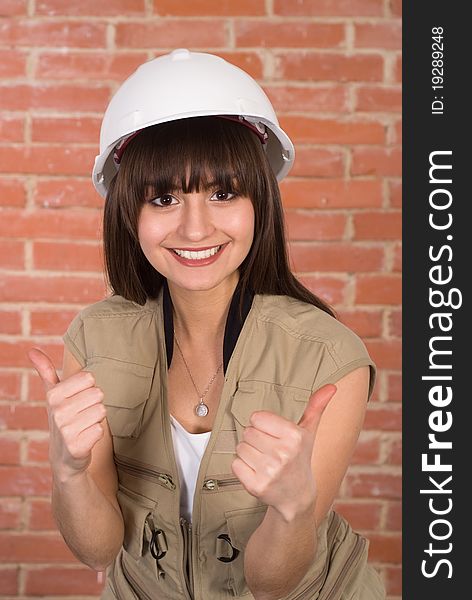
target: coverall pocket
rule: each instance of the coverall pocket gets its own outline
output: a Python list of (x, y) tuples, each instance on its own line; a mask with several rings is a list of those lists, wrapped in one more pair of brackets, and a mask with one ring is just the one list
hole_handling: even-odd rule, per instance
[(238, 382), (238, 387), (233, 396), (230, 410), (233, 416), (236, 429), (236, 434), (239, 442), (241, 441), (244, 428), (250, 424), (249, 419), (254, 411), (266, 411), (275, 413), (293, 422), (298, 422), (302, 416), (311, 393), (310, 391), (272, 383), (257, 381), (245, 380)]
[(246, 595), (251, 593), (246, 582), (244, 572), (244, 552), (250, 538), (254, 532), (262, 522), (267, 510), (267, 505), (265, 505), (250, 508), (227, 511), (225, 513), (229, 539), (230, 541), (226, 542), (228, 558), (234, 557), (231, 561), (227, 563), (229, 567), (229, 584), (234, 596), (238, 597)]
[(137, 438), (142, 430), (144, 408), (150, 396), (154, 369), (150, 367), (119, 360), (96, 356), (89, 360), (86, 369), (92, 372), (95, 377), (96, 385), (104, 392), (104, 401), (107, 411), (107, 420), (112, 436), (122, 438)]

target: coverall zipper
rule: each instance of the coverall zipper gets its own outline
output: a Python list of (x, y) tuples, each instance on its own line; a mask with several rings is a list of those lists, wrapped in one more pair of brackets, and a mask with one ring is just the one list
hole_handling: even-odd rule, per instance
[(151, 478), (156, 481), (161, 485), (171, 490), (175, 490), (176, 486), (172, 479), (171, 475), (163, 472), (152, 469), (148, 466), (130, 460), (118, 455), (115, 455), (115, 463), (123, 470), (133, 475), (138, 474), (146, 478)]
[(192, 525), (184, 518), (180, 516), (180, 522), (183, 540), (183, 571), (185, 579), (186, 588), (185, 592), (189, 600), (193, 600), (193, 585), (192, 562)]

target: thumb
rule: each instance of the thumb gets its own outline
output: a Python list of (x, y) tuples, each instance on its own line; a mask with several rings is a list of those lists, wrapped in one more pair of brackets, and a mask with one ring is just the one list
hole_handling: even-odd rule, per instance
[(315, 434), (319, 424), (322, 415), (327, 405), (337, 390), (336, 386), (332, 384), (326, 384), (311, 395), (304, 412), (298, 423), (299, 426)]
[(38, 348), (31, 348), (27, 354), (29, 358), (39, 375), (47, 391), (53, 387), (60, 381), (54, 365), (48, 355)]

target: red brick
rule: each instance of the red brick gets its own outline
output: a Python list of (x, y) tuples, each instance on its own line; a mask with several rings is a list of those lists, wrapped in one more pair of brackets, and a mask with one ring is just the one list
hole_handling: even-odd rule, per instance
[(20, 569), (18, 568), (2, 568), (0, 571), (0, 589), (2, 590), (2, 594), (10, 594), (16, 597), (19, 593), (19, 587), (18, 580)]
[(402, 16), (402, 0), (389, 0), (390, 10), (390, 11), (393, 16), (400, 17)]
[(282, 127), (290, 136), (295, 145), (299, 143), (334, 144), (381, 144), (385, 142), (385, 128), (383, 124), (374, 120), (365, 121), (357, 119), (342, 120), (326, 119), (322, 119), (300, 116), (285, 116), (280, 119)]
[(383, 262), (383, 249), (379, 247), (368, 247), (344, 243), (314, 244), (292, 243), (290, 249), (290, 255), (295, 271), (300, 272), (329, 272), (329, 271), (345, 273), (347, 271), (356, 272), (378, 270)]
[(5, 148), (0, 147), (0, 171), (7, 173), (40, 175), (44, 174), (71, 175), (89, 175), (91, 171), (91, 165), (97, 152), (95, 148), (76, 147), (72, 146), (66, 147), (53, 146), (49, 147), (14, 147)]
[(394, 130), (393, 143), (396, 143), (401, 144), (402, 142), (402, 121), (401, 119), (397, 121), (396, 121), (394, 125)]
[(402, 95), (401, 88), (397, 86), (393, 87), (367, 86), (362, 86), (357, 89), (357, 98), (355, 110), (360, 111), (385, 112), (400, 112), (402, 108)]
[[(16, 403), (18, 404), (0, 405), (0, 425), (5, 426), (10, 430), (16, 431), (19, 430), (48, 430), (48, 425), (46, 405), (40, 406), (29, 405), (22, 403)], [(45, 403), (45, 395), (43, 390), (43, 399)], [(32, 366), (25, 363), (21, 366)], [(29, 347), (33, 347), (31, 343)], [(3, 343), (0, 346), (0, 351)]]
[(398, 56), (397, 56), (395, 60), (394, 73), (394, 78), (395, 82), (401, 83), (402, 81), (402, 56), (400, 55)]
[(91, 178), (83, 179), (66, 178), (68, 179), (57, 178), (53, 179), (39, 179), (36, 183), (33, 194), (33, 198), (36, 205), (44, 207), (89, 207), (102, 209), (104, 204), (104, 200), (95, 190), (92, 183)]
[(339, 303), (343, 303), (345, 294), (346, 282), (342, 277), (334, 277), (312, 276), (305, 275), (297, 277), (309, 290), (329, 304), (332, 305)]
[(264, 0), (239, 0), (237, 3), (232, 0), (192, 0), (192, 2), (182, 3), (171, 0), (154, 0), (154, 12), (162, 16), (181, 16), (185, 17), (196, 16), (250, 16), (265, 15), (265, 4)]
[(349, 55), (337, 54), (326, 52), (310, 52), (305, 50), (304, 52), (289, 52), (281, 53), (275, 52), (275, 77), (279, 79), (311, 81), (358, 82), (374, 82), (383, 80), (383, 58), (378, 55), (369, 55), (363, 54)]
[(278, 115), (291, 111), (295, 111), (308, 113), (331, 112), (347, 112), (348, 108), (348, 91), (345, 85), (327, 84), (314, 87), (274, 86), (264, 86), (264, 90), (267, 94), (273, 105), (275, 110)]
[(39, 500), (33, 499), (29, 503), (30, 505), (28, 527), (31, 530), (54, 531), (58, 529), (52, 513), (50, 500), (43, 499)]
[(364, 424), (364, 429), (367, 430), (394, 431), (400, 431), (402, 424), (402, 416), (401, 407), (391, 404), (384, 407), (383, 404), (376, 404), (369, 402), (368, 408)]
[(382, 22), (373, 24), (369, 23), (355, 24), (354, 35), (354, 46), (358, 48), (372, 48), (401, 49), (402, 41), (402, 28), (400, 20), (396, 21), (392, 20), (388, 22)]
[(31, 331), (31, 335), (61, 335), (61, 337), (78, 311), (63, 309), (52, 310), (54, 309), (36, 309), (32, 308), (30, 311)]
[(80, 78), (90, 80), (117, 80), (121, 81), (128, 77), (138, 66), (148, 60), (147, 53), (111, 53), (107, 52), (93, 53), (48, 53), (44, 52), (39, 55), (36, 76), (42, 79), (75, 79)]
[(387, 505), (387, 511), (386, 520), (385, 524), (388, 530), (397, 531), (401, 531), (402, 527), (402, 506), (400, 502), (389, 502)]
[(19, 533), (0, 533), (0, 562), (5, 564), (14, 563), (54, 563), (77, 562), (75, 558), (66, 545), (60, 534), (23, 532)]
[[(13, 530), (18, 528), (20, 524), (22, 505), (21, 499), (12, 499), (2, 498), (0, 505), (0, 530), (7, 530), (9, 529)], [(0, 585), (2, 581), (1, 576), (2, 570), (0, 570)], [(4, 591), (3, 587), (0, 586), (0, 590)]]
[(393, 373), (389, 373), (387, 376), (387, 400), (391, 402), (402, 402), (402, 378), (401, 374)]
[(401, 561), (402, 555), (402, 540), (400, 534), (381, 534), (372, 532), (369, 536), (370, 543), (369, 550), (369, 560), (373, 562), (380, 562), (397, 563)]
[(380, 212), (364, 212), (353, 215), (354, 233), (354, 239), (361, 240), (388, 240), (401, 238), (402, 232), (402, 226), (401, 213), (398, 211), (384, 211)]
[(0, 371), (0, 401), (16, 400), (19, 398), (20, 392), (21, 377), (20, 373), (13, 372)]
[(370, 531), (379, 529), (380, 523), (380, 519), (381, 507), (379, 503), (369, 502), (335, 501), (334, 510), (339, 513), (347, 519), (351, 526), (356, 531)]
[(283, 203), (286, 208), (322, 208), (326, 209), (343, 208), (359, 208), (380, 207), (382, 203), (382, 187), (380, 181), (372, 181), (316, 180), (311, 179), (299, 180), (291, 178), (282, 182), (281, 187)]
[(102, 113), (106, 107), (110, 96), (110, 91), (108, 86), (96, 83), (84, 84), (55, 84), (50, 85), (39, 83), (35, 83), (31, 85), (24, 84), (12, 85), (0, 85), (0, 109), (20, 111), (32, 111), (36, 110), (77, 111), (83, 112), (90, 111)]
[(402, 289), (400, 276), (392, 274), (376, 274), (374, 275), (359, 275), (356, 279), (356, 289), (355, 302), (362, 304), (400, 304), (402, 297)]
[[(22, 318), (20, 311), (6, 310), (0, 310), (0, 334), (20, 334), (22, 330), (21, 324)], [(1, 242), (0, 244), (0, 250), (1, 248)]]
[(186, 20), (178, 19), (165, 21), (161, 20), (149, 20), (145, 22), (135, 22), (117, 23), (116, 28), (116, 47), (143, 48), (156, 48), (161, 40), (164, 47), (219, 47), (228, 45), (228, 37), (226, 23), (221, 20)]
[(1, 12), (3, 17), (14, 16), (21, 16), (26, 15), (27, 11), (27, 0), (2, 0)]
[[(26, 74), (26, 54), (13, 50), (2, 49), (1, 53), (2, 59), (0, 62), (0, 78), (8, 79), (24, 77)], [(2, 6), (2, 17), (3, 15), (3, 4)], [(1, 24), (0, 26), (0, 36), (1, 34)]]
[(402, 465), (402, 439), (391, 439), (388, 449), (387, 463), (394, 465)]
[(285, 215), (288, 237), (291, 240), (338, 240), (342, 239), (346, 228), (346, 216), (338, 213), (320, 213), (312, 211), (304, 211), (286, 210)]
[(35, 239), (39, 238), (64, 239), (86, 239), (97, 242), (101, 236), (101, 214), (95, 210), (67, 210), (45, 209), (32, 211), (9, 209), (4, 209), (0, 214), (0, 236), (16, 238)]
[(362, 175), (374, 175), (378, 177), (401, 176), (402, 170), (402, 154), (400, 148), (354, 148), (352, 152), (351, 175), (355, 176)]
[(308, 42), (310, 48), (341, 48), (345, 46), (345, 27), (341, 24), (329, 24), (309, 23), (301, 21), (279, 22), (273, 23), (265, 21), (243, 20), (237, 20), (234, 25), (236, 46), (267, 47), (306, 47)]
[(145, 14), (145, 0), (108, 0), (105, 2), (97, 2), (94, 0), (82, 0), (78, 3), (71, 2), (68, 0), (37, 0), (36, 7), (36, 14), (40, 15), (55, 16), (67, 15), (75, 17), (78, 16), (118, 16), (136, 15)]
[(11, 142), (22, 142), (24, 139), (24, 117), (6, 116), (0, 116), (0, 139), (2, 143)]
[(33, 439), (28, 442), (27, 455), (27, 462), (32, 462), (36, 463), (41, 462), (48, 462), (49, 458), (49, 439)]
[(244, 70), (254, 78), (260, 80), (263, 76), (263, 63), (261, 57), (255, 52), (238, 50), (230, 51), (220, 50), (217, 54), (224, 59)]
[(12, 439), (0, 436), (0, 465), (18, 465), (20, 462), (20, 442), (16, 439)]
[[(37, 466), (33, 467), (23, 466), (2, 466), (0, 469), (0, 495), (6, 496), (11, 495), (25, 496), (36, 495), (44, 496), (50, 493), (51, 483), (50, 468)], [(0, 561), (5, 560), (1, 555), (5, 550), (5, 544), (0, 542)]]
[(351, 464), (375, 464), (379, 462), (380, 456), (380, 440), (377, 435), (373, 436), (372, 434), (363, 431), (360, 438), (357, 443), (351, 462)]
[[(106, 24), (100, 23), (65, 21), (30, 19), (4, 21), (0, 28), (0, 45), (18, 46), (73, 47), (106, 47)], [(68, 3), (75, 11), (77, 5)]]
[(83, 143), (94, 143), (99, 140), (99, 136), (101, 123), (101, 119), (88, 117), (65, 117), (63, 118), (33, 117), (32, 122), (32, 142), (60, 142)]
[[(105, 286), (103, 278), (90, 276), (82, 277), (59, 276), (17, 275), (6, 275), (0, 281), (0, 293), (7, 302), (22, 301), (30, 302), (89, 303), (95, 302), (103, 298), (105, 294)], [(17, 362), (13, 363), (7, 362), (9, 366), (18, 366)], [(8, 360), (8, 355), (5, 355), (5, 360)], [(2, 346), (0, 343), (0, 354)]]
[(383, 569), (384, 573), (384, 578), (387, 593), (389, 597), (402, 595), (402, 569), (401, 565), (399, 566), (388, 565)]
[(0, 240), (0, 268), (11, 269), (24, 269), (25, 264), (24, 257), (24, 243), (11, 240)]
[(313, 16), (317, 17), (326, 16), (330, 17), (339, 16), (353, 16), (357, 17), (364, 16), (383, 16), (383, 0), (338, 0), (334, 2), (331, 0), (301, 0), (274, 0), (274, 14), (289, 16)]
[(24, 206), (26, 197), (25, 192), (24, 182), (16, 179), (4, 177), (0, 177), (0, 206), (18, 206), (16, 207)]
[(339, 150), (329, 150), (299, 146), (296, 151), (296, 158), (293, 169), (289, 172), (291, 177), (310, 177), (333, 178), (339, 178), (343, 176), (344, 172), (344, 153)]
[(391, 208), (402, 208), (402, 183), (395, 181), (389, 181), (388, 184), (388, 188), (389, 204)]
[(374, 338), (382, 336), (382, 311), (378, 310), (364, 310), (356, 309), (354, 310), (343, 310), (338, 313), (339, 320), (355, 332), (360, 338), (372, 337)]
[(395, 311), (391, 311), (388, 318), (388, 335), (392, 337), (402, 337), (402, 313), (400, 309)]
[(49, 596), (49, 595), (65, 597), (71, 595), (99, 595), (104, 585), (97, 582), (97, 573), (90, 568), (80, 567), (75, 568), (63, 567), (52, 568), (48, 567), (42, 567), (38, 569), (27, 569), (25, 575), (25, 593), (35, 596)]
[(399, 272), (403, 271), (402, 270), (402, 246), (403, 245), (399, 244), (395, 246), (394, 251), (394, 255), (393, 270)]
[(100, 244), (94, 243), (50, 242), (35, 242), (33, 245), (33, 263), (35, 269), (67, 271), (94, 271), (103, 272), (102, 248)]
[(373, 473), (348, 473), (345, 480), (347, 490), (352, 497), (361, 497), (370, 499), (377, 497), (392, 499), (399, 499), (401, 496), (402, 482), (401, 475), (388, 474), (377, 471)]
[(401, 342), (398, 340), (389, 340), (391, 341), (380, 340), (376, 341), (372, 340), (366, 340), (366, 345), (371, 356), (379, 369), (388, 369), (397, 370), (401, 369)]

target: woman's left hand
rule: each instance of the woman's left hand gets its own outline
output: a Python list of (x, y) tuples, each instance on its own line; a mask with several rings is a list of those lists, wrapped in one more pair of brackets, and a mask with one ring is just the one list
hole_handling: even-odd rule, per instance
[(314, 506), (316, 498), (316, 487), (312, 470), (312, 457), (317, 428), (324, 410), (336, 391), (336, 386), (328, 384), (313, 393), (298, 424), (269, 411), (254, 411), (250, 418), (250, 423), (243, 432), (243, 440), (236, 447), (237, 456), (231, 466), (233, 472), (248, 492), (264, 503), (275, 508), (288, 523), (298, 514)]

